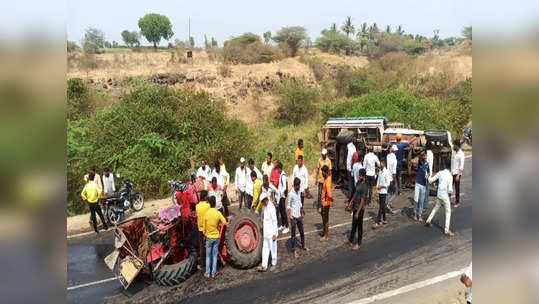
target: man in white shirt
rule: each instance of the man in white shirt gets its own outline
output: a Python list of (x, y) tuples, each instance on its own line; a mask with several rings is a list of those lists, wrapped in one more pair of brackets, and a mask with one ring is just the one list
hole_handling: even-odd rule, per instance
[(377, 228), (382, 224), (387, 224), (386, 215), (386, 201), (388, 190), (391, 180), (391, 175), (389, 171), (386, 167), (384, 161), (381, 161), (380, 164), (381, 169), (378, 175), (377, 183), (375, 192), (375, 196), (378, 191), (379, 197), (379, 209), (377, 218), (376, 222), (373, 227), (373, 230)]
[(102, 182), (101, 177), (100, 175), (96, 173), (96, 168), (94, 167), (92, 167), (89, 172), (89, 174), (86, 174), (83, 178), (86, 184), (87, 183), (90, 181), (89, 177), (93, 172), (94, 177), (93, 181), (96, 183), (100, 191), (103, 192), (103, 186)]
[(112, 173), (110, 172), (109, 168), (104, 168), (104, 171), (102, 179), (103, 179), (103, 192), (105, 196), (112, 196), (116, 190), (115, 187), (114, 177)]
[(228, 207), (230, 203), (227, 196), (227, 188), (229, 183), (230, 177), (230, 176), (226, 170), (221, 167), (219, 162), (217, 160), (214, 164), (214, 168), (211, 175), (212, 180), (214, 176), (217, 180), (217, 184), (222, 188), (223, 194), (222, 201), (224, 212), (224, 216), (228, 218), (229, 212)]
[(445, 164), (445, 169), (440, 171), (434, 176), (430, 176), (428, 179), (428, 183), (432, 183), (438, 180), (438, 186), (436, 203), (427, 220), (425, 224), (426, 227), (430, 227), (432, 219), (442, 204), (445, 209), (445, 227), (444, 234), (447, 236), (453, 236), (454, 234), (450, 230), (451, 207), (450, 204), (449, 197), (453, 190), (452, 187), (452, 180), (453, 178), (450, 171), (448, 169), (448, 164)]
[(398, 151), (398, 147), (396, 145), (392, 145), (390, 149), (390, 153), (387, 156), (387, 168), (391, 176), (391, 182), (388, 191), (387, 206), (390, 213), (394, 214), (394, 211), (392, 209), (392, 202), (396, 195), (396, 191), (397, 177), (396, 175), (397, 171), (397, 160), (395, 152)]
[(268, 175), (266, 176), (270, 177), (272, 169), (273, 169), (272, 157), (272, 153), (270, 152), (268, 152), (266, 156), (266, 161), (262, 163), (261, 170), (263, 175)]
[(283, 166), (281, 162), (279, 161), (276, 166), (276, 168), (279, 174), (278, 191), (278, 202), (281, 221), (281, 225), (278, 229), (284, 234), (289, 233), (288, 215), (286, 209), (286, 200), (288, 193), (288, 182), (287, 177), (285, 173), (282, 169)]
[[(310, 251), (305, 245), (304, 228), (303, 224), (304, 216), (305, 215), (302, 202), (303, 198), (300, 190), (301, 180), (297, 177), (293, 179), (293, 188), (290, 192), (288, 196), (288, 204), (287, 208), (288, 212), (288, 216), (291, 222), (291, 236), (290, 241), (291, 245), (291, 249), (296, 260), (299, 256), (295, 249), (296, 245), (296, 226), (300, 232), (301, 248), (306, 251)], [(299, 156), (298, 161), (299, 163)]]
[(201, 160), (201, 167), (198, 168), (196, 177), (201, 177), (204, 179), (204, 183), (205, 189), (211, 182), (211, 169), (208, 165), (207, 167), (205, 160)]
[(461, 145), (460, 140), (456, 139), (454, 143), (453, 148), (454, 152), (452, 156), (451, 165), (451, 172), (453, 176), (453, 182), (455, 186), (455, 208), (459, 207), (460, 199), (460, 182), (464, 166), (464, 159), (465, 161), (464, 153), (461, 149)]
[[(427, 163), (429, 167), (429, 168), (428, 172), (429, 176), (433, 176), (433, 153), (431, 149), (431, 143), (429, 142), (428, 141), (426, 147)], [(425, 189), (425, 199), (424, 201), (426, 205), (428, 205), (429, 199), (429, 184), (427, 181)]]
[(278, 227), (276, 214), (276, 210), (274, 204), (270, 202), (266, 193), (261, 193), (260, 200), (263, 205), (263, 237), (262, 260), (262, 264), (257, 270), (261, 272), (266, 272), (268, 267), (268, 261), (270, 253), (272, 258), (272, 269), (276, 266), (277, 262), (277, 245)]
[(352, 167), (353, 163), (352, 162), (352, 158), (354, 154), (357, 150), (352, 140), (347, 146), (347, 154), (346, 167), (348, 174), (348, 200), (351, 200), (353, 194), (355, 189), (354, 179), (352, 171)]
[(365, 155), (363, 163), (366, 171), (366, 179), (368, 190), (367, 205), (370, 205), (372, 198), (373, 189), (376, 185), (376, 166), (380, 167), (380, 163), (378, 158), (373, 152), (373, 147), (368, 147), (368, 153)]
[(247, 174), (247, 170), (245, 165), (245, 161), (244, 157), (240, 157), (240, 165), (236, 170), (235, 175), (235, 179), (234, 183), (236, 188), (239, 204), (239, 209), (243, 208), (242, 207), (242, 205), (246, 200), (246, 189), (247, 179), (250, 179)]
[(297, 164), (295, 165), (293, 169), (292, 180), (295, 180), (295, 178), (299, 178), (301, 182), (300, 187), (301, 197), (301, 201), (302, 205), (304, 204), (304, 200), (306, 195), (306, 190), (308, 186), (308, 173), (307, 169), (303, 163), (303, 155), (299, 155), (298, 158)]
[(253, 197), (253, 182), (251, 178), (251, 173), (253, 170), (256, 174), (258, 179), (262, 180), (263, 176), (259, 170), (255, 167), (253, 159), (249, 159), (248, 162), (247, 172), (246, 189), (246, 203), (245, 201), (246, 206), (251, 206), (253, 202), (252, 203)]

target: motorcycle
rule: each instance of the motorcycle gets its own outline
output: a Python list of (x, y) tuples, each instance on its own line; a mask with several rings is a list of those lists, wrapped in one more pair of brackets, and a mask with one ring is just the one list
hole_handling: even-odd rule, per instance
[[(125, 211), (131, 208), (136, 211), (140, 211), (143, 207), (144, 203), (143, 195), (139, 192), (133, 190), (134, 184), (129, 180), (121, 180), (124, 187), (120, 189), (116, 195), (110, 196), (105, 198), (101, 200), (103, 207), (104, 211), (104, 215), (111, 225), (117, 225), (121, 220)], [(118, 179), (122, 176), (117, 175)]]
[(472, 144), (472, 129), (468, 127), (464, 130), (463, 135), (461, 141), (461, 143), (466, 143), (471, 146)]
[(172, 202), (174, 205), (178, 205), (178, 203), (176, 197), (176, 193), (179, 192), (183, 192), (187, 190), (188, 188), (188, 183), (182, 181), (174, 180), (169, 180), (168, 182), (171, 188), (171, 196)]

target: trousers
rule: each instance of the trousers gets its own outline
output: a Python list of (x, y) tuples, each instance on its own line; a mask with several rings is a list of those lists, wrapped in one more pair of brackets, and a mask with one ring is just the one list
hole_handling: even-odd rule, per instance
[(272, 262), (272, 266), (276, 266), (277, 264), (277, 241), (273, 241), (272, 238), (268, 238), (264, 237), (263, 241), (262, 256), (262, 267), (267, 269), (270, 252), (271, 254)]
[(436, 201), (435, 205), (429, 216), (426, 223), (430, 223), (433, 218), (440, 207), (443, 205), (445, 209), (445, 233), (449, 232), (450, 224), (451, 212), (451, 208), (449, 198), (443, 199), (437, 198)]
[(414, 201), (414, 214), (418, 214), (419, 217), (421, 217), (423, 212), (425, 197), (425, 186), (418, 183), (415, 184)]

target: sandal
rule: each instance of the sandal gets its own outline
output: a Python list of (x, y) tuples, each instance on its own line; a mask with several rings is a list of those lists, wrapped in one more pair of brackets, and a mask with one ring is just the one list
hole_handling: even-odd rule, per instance
[(377, 223), (375, 223), (372, 227), (373, 230), (377, 229), (380, 225)]
[(267, 270), (268, 269), (261, 266), (260, 265), (257, 269), (258, 272), (266, 272)]

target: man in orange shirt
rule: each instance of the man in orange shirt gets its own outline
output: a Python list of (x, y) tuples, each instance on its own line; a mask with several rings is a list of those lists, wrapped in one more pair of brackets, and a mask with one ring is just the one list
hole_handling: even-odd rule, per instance
[(304, 155), (304, 150), (303, 152), (304, 144), (303, 139), (299, 139), (298, 142), (297, 148), (295, 152), (295, 162), (297, 163), (299, 155)]
[(332, 200), (333, 202), (332, 192), (331, 187), (332, 189), (332, 182), (330, 174), (329, 166), (324, 165), (321, 169), (324, 180), (322, 188), (321, 200), (322, 202), (322, 208), (321, 212), (323, 224), (323, 234), (319, 241), (323, 242), (328, 241), (329, 211)]

